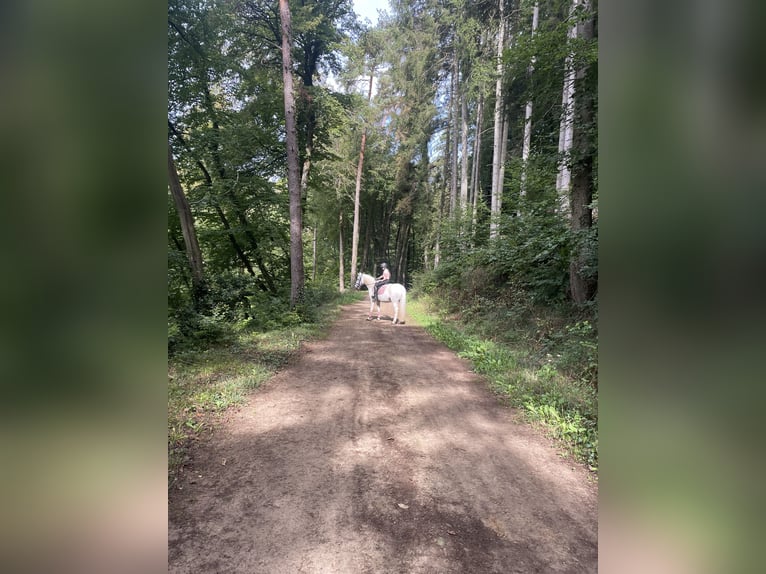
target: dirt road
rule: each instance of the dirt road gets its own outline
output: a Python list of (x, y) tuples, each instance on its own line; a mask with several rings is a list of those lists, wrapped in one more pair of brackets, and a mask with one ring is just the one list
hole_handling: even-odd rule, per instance
[(325, 340), (308, 343), (291, 365), (263, 387), (193, 454), (192, 464), (169, 497), (169, 571), (176, 573), (408, 573), (588, 573), (597, 571), (597, 489), (583, 468), (559, 456), (556, 449), (537, 432), (516, 421), (512, 411), (499, 405), (480, 378), (461, 360), (412, 323), (394, 327), (390, 322), (366, 321), (367, 302), (347, 306)]

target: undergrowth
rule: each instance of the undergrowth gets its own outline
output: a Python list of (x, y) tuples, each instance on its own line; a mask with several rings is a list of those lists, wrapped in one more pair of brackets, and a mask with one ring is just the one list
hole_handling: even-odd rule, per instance
[(459, 312), (443, 307), (439, 310), (430, 295), (418, 294), (408, 309), (408, 314), (434, 337), (471, 362), (474, 370), (486, 377), (492, 389), (522, 411), (528, 420), (540, 422), (580, 460), (595, 472), (598, 466), (598, 436), (596, 339), (591, 323), (584, 319), (568, 324), (557, 314), (526, 309), (522, 320), (519, 310), (494, 302), (479, 301), (473, 308), (464, 308)]
[(221, 321), (214, 329), (226, 334), (213, 341), (199, 339), (197, 344), (180, 346), (169, 356), (168, 367), (168, 468), (170, 485), (183, 469), (191, 443), (213, 428), (221, 414), (233, 406), (241, 405), (249, 392), (256, 388), (282, 368), (304, 341), (321, 336), (337, 315), (340, 305), (359, 300), (363, 296), (355, 292), (348, 292), (342, 295), (335, 295), (312, 308), (310, 313), (287, 312), (278, 317), (271, 315), (267, 324), (256, 324), (252, 320), (235, 323)]

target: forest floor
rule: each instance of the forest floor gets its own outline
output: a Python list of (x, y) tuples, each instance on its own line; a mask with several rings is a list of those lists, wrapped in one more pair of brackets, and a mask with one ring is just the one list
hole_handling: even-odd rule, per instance
[(281, 372), (251, 394), (244, 406), (230, 412), (215, 431), (193, 446), (188, 464), (169, 492), (169, 571), (176, 573), (514, 573), (588, 573), (597, 571), (597, 485), (588, 470), (565, 455), (539, 431), (520, 421), (513, 410), (503, 406), (469, 365), (414, 324), (393, 326), (390, 321), (367, 321), (367, 301), (346, 305), (324, 339), (307, 342)]

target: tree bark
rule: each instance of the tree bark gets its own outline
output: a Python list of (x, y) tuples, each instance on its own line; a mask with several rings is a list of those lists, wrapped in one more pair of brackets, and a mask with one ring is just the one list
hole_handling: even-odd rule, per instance
[[(572, 214), (570, 202), (571, 171), (571, 154), (573, 139), (574, 109), (574, 88), (576, 76), (573, 60), (573, 55), (570, 50), (565, 61), (565, 73), (562, 94), (562, 112), (559, 137), (559, 168), (556, 187), (559, 200), (559, 212), (567, 218), (571, 218)], [(573, 23), (568, 32), (568, 37), (570, 41), (577, 39), (577, 25)], [(570, 18), (574, 17), (577, 8), (582, 0), (572, 0), (572, 6), (570, 12)]]
[(503, 54), (505, 38), (505, 25), (504, 0), (498, 0), (499, 12), (499, 18), (496, 59), (496, 78), (494, 124), (493, 157), (493, 164), (490, 215), (490, 239), (497, 238), (499, 231), (500, 197), (502, 190), (501, 171), (502, 145), (504, 119), (503, 90), (502, 92), (504, 71)]
[[(525, 112), (524, 133), (522, 155), (522, 168), (520, 176), (520, 197), (524, 198), (526, 194), (527, 167), (531, 144), (531, 131), (532, 127), (531, 120), (533, 108), (533, 103), (531, 98), (527, 101)], [(538, 27), (539, 9), (539, 4), (536, 2), (533, 9), (532, 24), (532, 29), (531, 34), (533, 38)], [(535, 58), (533, 55), (528, 70), (528, 77), (531, 77), (534, 70)], [(521, 207), (517, 211), (517, 215), (521, 215)]]
[(342, 208), (339, 212), (339, 292), (341, 293), (345, 292), (345, 282), (344, 259), (343, 225), (343, 211)]
[[(498, 218), (502, 213), (502, 206), (504, 186), (506, 164), (509, 135), (510, 118), (507, 108), (503, 117), (502, 141), (499, 171), (499, 187), (497, 195), (496, 207)], [(498, 222), (497, 236), (499, 234), (499, 220)]]
[[(576, 71), (577, 93), (575, 109), (578, 124), (573, 125), (573, 150), (575, 158), (572, 165), (571, 196), (571, 229), (576, 237), (593, 226), (593, 218), (591, 204), (593, 198), (595, 142), (590, 141), (591, 126), (595, 118), (595, 102), (593, 92), (595, 85), (589, 90), (585, 88), (591, 69), (580, 69)], [(597, 284), (594, 279), (584, 277), (581, 271), (587, 257), (581, 245), (577, 245), (570, 263), (570, 287), (572, 299), (578, 304), (583, 305), (595, 295)], [(577, 36), (589, 41), (594, 35), (594, 25), (592, 17), (578, 25)], [(580, 3), (585, 10), (590, 10), (590, 3), (586, 0)]]
[(468, 167), (468, 113), (466, 97), (463, 93), (461, 96), (461, 118), (462, 122), (461, 139), (461, 148), (462, 152), (461, 159), (461, 175), (460, 198), (460, 204), (461, 216), (466, 212), (468, 204), (468, 184), (469, 180)]
[(317, 276), (317, 249), (318, 227), (318, 223), (315, 223), (313, 230), (312, 245), (312, 280), (315, 281)]
[(291, 53), (292, 37), (291, 15), (288, 0), (279, 0), (282, 37), (282, 71), (284, 87), (284, 100), (286, 129), (287, 173), (289, 196), (290, 237), (290, 260), (291, 282), (290, 304), (293, 309), (302, 300), (305, 281), (303, 259), (301, 193), (300, 170), (297, 139), (295, 96), (293, 86), (292, 57)]
[[(351, 283), (354, 284), (358, 270), (357, 267), (358, 247), (359, 239), (361, 182), (362, 178), (364, 157), (366, 142), (367, 130), (365, 126), (361, 139), (360, 152), (357, 169), (356, 178), (354, 206), (354, 215), (352, 237), (351, 272)], [(368, 103), (371, 102), (374, 77), (374, 70), (371, 70), (369, 81), (368, 94)]]
[(477, 228), (478, 208), (478, 197), (481, 192), (480, 181), (480, 165), (482, 132), (484, 112), (484, 95), (482, 91), (480, 95), (477, 109), (472, 168), (471, 198), (472, 202), (471, 229), (471, 241), (473, 245)]
[(459, 105), (458, 66), (457, 61), (457, 55), (453, 53), (451, 92), (451, 116), (452, 152), (450, 156), (450, 208), (449, 213), (450, 217), (454, 217), (457, 212), (456, 208), (457, 204), (458, 185), (457, 181), (458, 173), (458, 160), (460, 131), (458, 128), (460, 122)]
[(203, 265), (203, 260), (196, 233), (193, 216), (187, 199), (183, 191), (172, 154), (172, 149), (168, 143), (168, 164), (169, 187), (178, 213), (185, 245), (185, 251), (192, 275), (193, 295), (193, 300), (196, 308), (200, 308), (205, 289)]

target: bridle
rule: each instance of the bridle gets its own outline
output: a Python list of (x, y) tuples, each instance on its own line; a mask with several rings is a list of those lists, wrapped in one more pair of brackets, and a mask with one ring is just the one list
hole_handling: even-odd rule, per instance
[(362, 283), (362, 278), (363, 274), (361, 272), (357, 274), (357, 275), (354, 288), (358, 290), (361, 287)]

